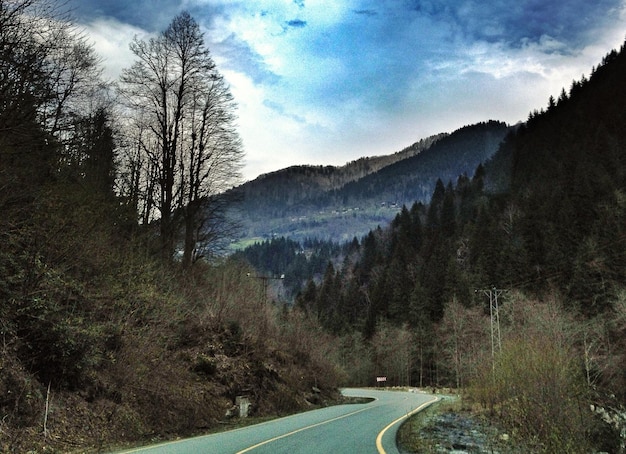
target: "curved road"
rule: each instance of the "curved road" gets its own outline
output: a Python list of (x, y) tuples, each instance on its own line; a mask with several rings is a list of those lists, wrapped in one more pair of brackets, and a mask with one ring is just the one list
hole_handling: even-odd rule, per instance
[(434, 396), (415, 392), (391, 391), (383, 391), (368, 389), (344, 389), (343, 394), (347, 396), (360, 397), (373, 397), (375, 401), (364, 404), (351, 404), (334, 406), (306, 412), (235, 430), (125, 451), (125, 454), (193, 454), (197, 453), (210, 454), (241, 454), (248, 453), (255, 454), (296, 453), (371, 454), (398, 454), (395, 439), (400, 422), (409, 415), (424, 408), (438, 399)]

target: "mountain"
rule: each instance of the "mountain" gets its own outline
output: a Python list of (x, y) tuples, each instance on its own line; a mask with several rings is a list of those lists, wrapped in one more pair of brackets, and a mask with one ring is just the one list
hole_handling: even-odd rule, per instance
[[(361, 241), (351, 241), (327, 267), (323, 277), (306, 281), (294, 304), (342, 339), (367, 338), (373, 370), (384, 370), (388, 383), (452, 383), (467, 390), (467, 396), (514, 436), (513, 445), (525, 452), (622, 452), (626, 434), (626, 193), (626, 45), (608, 54), (588, 78), (573, 82), (568, 93), (564, 89), (558, 99), (550, 98), (546, 109), (532, 112), (527, 121), (509, 133), (494, 156), (471, 178), (458, 178), (456, 185), (437, 182), (428, 205), (418, 204), (402, 209), (389, 224), (369, 232)], [(368, 368), (357, 362), (353, 378)], [(343, 360), (352, 365), (351, 343)]]
[(308, 238), (331, 239), (347, 241), (365, 234), (370, 230), (391, 221), (403, 204), (410, 205), (417, 201), (426, 203), (438, 179), (454, 181), (462, 174), (473, 174), (477, 166), (492, 157), (500, 143), (511, 128), (502, 122), (491, 121), (464, 127), (450, 134), (439, 134), (419, 141), (399, 152), (390, 155), (358, 159), (341, 167), (325, 166), (295, 166), (264, 175), (233, 190), (242, 200), (234, 214), (242, 227), (242, 240), (286, 236), (296, 240)]
[(447, 134), (439, 134), (419, 141), (399, 152), (389, 155), (361, 158), (340, 167), (330, 166), (293, 166), (260, 176), (254, 180), (246, 183), (234, 191), (243, 196), (243, 203), (246, 211), (256, 208), (261, 204), (265, 212), (271, 216), (281, 217), (290, 214), (297, 214), (306, 211), (306, 207), (321, 194), (340, 189), (349, 183), (357, 181), (390, 165), (410, 158), (425, 150)]

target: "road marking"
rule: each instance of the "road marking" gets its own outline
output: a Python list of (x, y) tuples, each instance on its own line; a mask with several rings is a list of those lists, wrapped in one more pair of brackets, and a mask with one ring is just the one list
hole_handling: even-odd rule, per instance
[(439, 397), (432, 397), (434, 398), (422, 404), (415, 409), (409, 413), (399, 418), (392, 422), (383, 429), (378, 435), (376, 439), (376, 446), (379, 454), (387, 454), (382, 445), (382, 439), (386, 431), (394, 425), (404, 419), (409, 417), (414, 414), (418, 412), (429, 405), (439, 400)]
[(278, 440), (312, 428), (313, 428), (350, 416), (354, 415), (361, 412), (374, 408), (376, 408), (372, 406), (368, 406), (368, 407), (343, 415), (324, 421), (308, 426), (290, 432), (267, 440), (249, 447), (243, 450), (237, 452), (236, 454), (243, 454), (262, 446)]
[[(239, 428), (217, 433), (201, 435), (194, 437), (168, 441), (163, 442), (147, 446), (136, 447), (121, 451), (116, 451), (117, 454), (132, 454), (163, 447), (169, 445), (182, 444), (191, 440), (208, 438), (222, 434), (250, 430), (248, 429), (272, 424), (280, 420), (296, 418), (307, 412), (303, 412), (280, 418), (275, 419), (245, 427), (241, 427)], [(327, 421), (323, 421), (314, 425), (305, 427), (284, 435), (263, 442), (236, 453), (234, 454), (241, 454), (273, 441), (307, 429), (311, 428), (355, 414), (374, 407), (369, 406), (362, 409), (348, 414), (337, 417)], [(373, 398), (372, 402), (378, 401), (378, 398)]]

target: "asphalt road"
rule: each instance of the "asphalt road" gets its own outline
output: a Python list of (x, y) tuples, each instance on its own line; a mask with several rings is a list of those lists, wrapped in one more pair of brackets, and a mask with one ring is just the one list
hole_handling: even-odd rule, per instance
[(395, 391), (383, 391), (368, 389), (344, 389), (343, 393), (348, 396), (371, 397), (375, 399), (372, 403), (340, 405), (311, 411), (236, 430), (124, 451), (125, 454), (241, 454), (248, 453), (257, 454), (298, 453), (369, 454), (399, 454), (395, 442), (396, 434), (401, 421), (410, 414), (437, 400), (434, 396), (415, 392)]

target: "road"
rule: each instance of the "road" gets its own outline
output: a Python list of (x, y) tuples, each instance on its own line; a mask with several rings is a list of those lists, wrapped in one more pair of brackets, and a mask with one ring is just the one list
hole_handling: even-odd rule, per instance
[(395, 391), (384, 391), (368, 389), (343, 389), (344, 395), (355, 397), (371, 397), (375, 399), (371, 403), (339, 405), (306, 412), (235, 430), (125, 451), (124, 454), (245, 454), (309, 453), (358, 454), (399, 454), (395, 442), (396, 434), (401, 421), (413, 412), (418, 411), (436, 400), (434, 396), (415, 392)]

